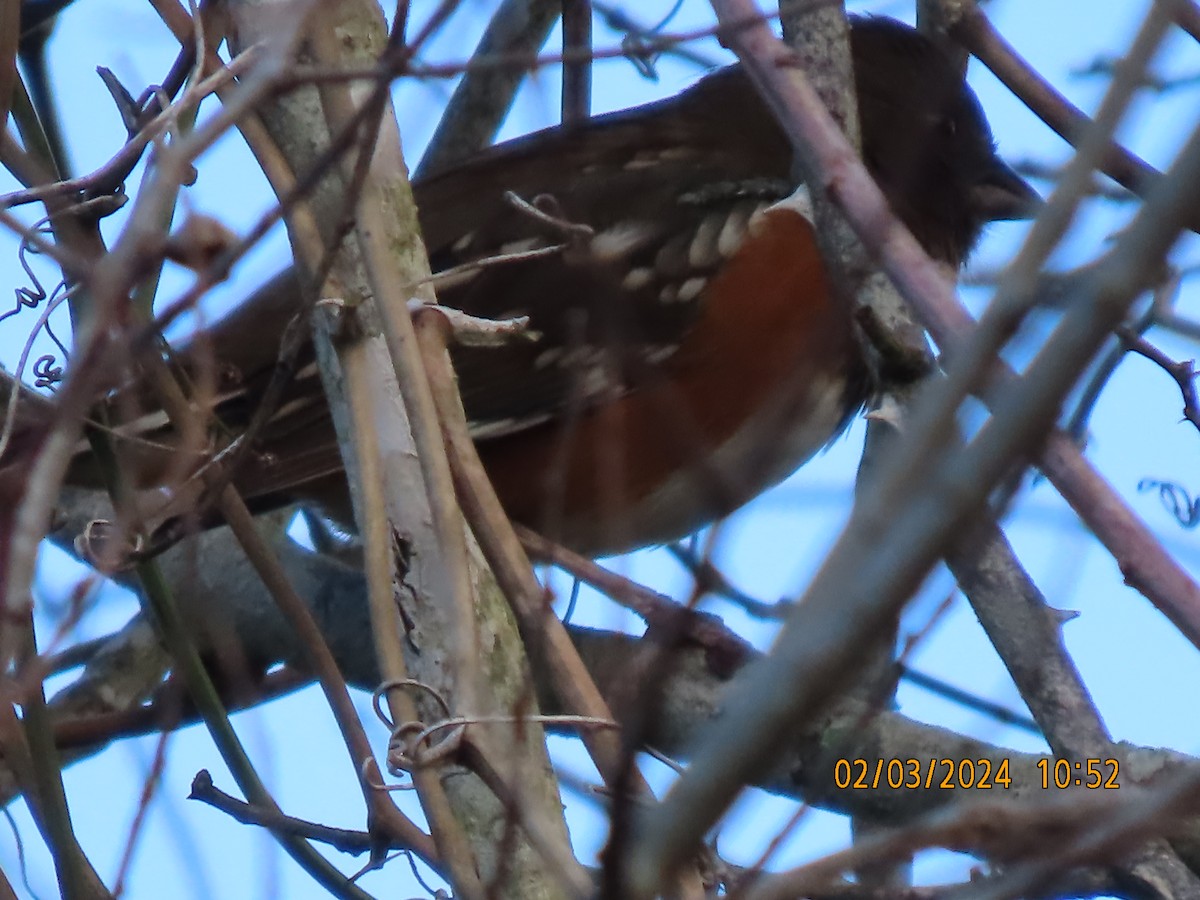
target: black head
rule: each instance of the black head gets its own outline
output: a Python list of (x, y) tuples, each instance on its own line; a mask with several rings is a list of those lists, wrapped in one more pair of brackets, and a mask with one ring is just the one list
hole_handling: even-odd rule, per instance
[(901, 22), (881, 17), (853, 17), (851, 23), (851, 41), (860, 114), (864, 160), (898, 214), (931, 256), (958, 265), (968, 256), (987, 221), (1032, 217), (1040, 201), (1036, 193), (998, 157), (990, 128), (976, 96), (935, 43)]

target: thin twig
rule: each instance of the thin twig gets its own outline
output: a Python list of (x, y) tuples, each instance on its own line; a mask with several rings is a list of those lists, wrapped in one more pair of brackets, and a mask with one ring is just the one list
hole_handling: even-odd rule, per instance
[(567, 125), (583, 122), (590, 116), (591, 100), (592, 67), (590, 57), (592, 42), (592, 0), (564, 0), (562, 7), (563, 55), (577, 54), (580, 58), (571, 62), (564, 63), (562, 81), (562, 104), (561, 121)]
[(1176, 361), (1129, 326), (1122, 326), (1115, 330), (1125, 349), (1146, 358), (1164, 370), (1178, 385), (1183, 401), (1183, 418), (1200, 431), (1200, 405), (1195, 384), (1196, 374), (1193, 360), (1183, 361)]
[[(468, 72), (459, 82), (441, 115), (436, 130), (413, 176), (418, 178), (466, 159), (492, 142), (527, 72), (523, 67), (511, 67), (493, 70)], [(487, 59), (496, 56), (535, 54), (545, 41), (559, 14), (561, 0), (505, 0), (492, 17), (472, 55), (473, 59)]]
[[(1048, 126), (1065, 140), (1077, 146), (1089, 129), (1089, 120), (1084, 112), (1075, 106), (1027, 63), (993, 26), (983, 11), (974, 3), (962, 4), (963, 15), (951, 28), (952, 35), (986, 66)], [(1109, 142), (1098, 167), (1116, 182), (1143, 198), (1162, 175), (1145, 161), (1115, 142)], [(1188, 229), (1200, 232), (1200, 220), (1194, 216), (1189, 219)], [(1178, 9), (1185, 4), (1171, 3), (1171, 8)]]
[(379, 836), (375, 833), (333, 827), (311, 822), (284, 814), (276, 808), (264, 808), (238, 799), (216, 788), (209, 771), (202, 769), (194, 777), (188, 797), (218, 809), (242, 824), (261, 826), (277, 832), (324, 843), (341, 852), (356, 855), (366, 852), (376, 853), (382, 850), (398, 850), (409, 849), (402, 843), (380, 843)]
[[(1174, 243), (1200, 180), (1200, 132), (1192, 133), (1172, 168), (1170, 189), (1156, 190), (1015, 390), (994, 404), (994, 415), (963, 453), (941, 447), (960, 402), (993, 361), (995, 349), (1012, 333), (1013, 309), (997, 302), (964, 345), (957, 343), (945, 382), (933, 385), (872, 491), (860, 493), (848, 525), (777, 640), (774, 654), (749, 672), (729, 698), (724, 728), (710, 733), (664, 803), (645, 814), (631, 849), (631, 897), (651, 896), (687, 855), (750, 775), (770, 758), (776, 739), (827, 708), (832, 688), (851, 670), (863, 647), (878, 637), (967, 517), (979, 509), (995, 484), (1010, 471), (1016, 459), (1042, 441), (1081, 365), (1119, 320)], [(813, 171), (825, 172), (824, 162), (837, 166), (839, 195), (864, 239), (880, 256), (899, 286), (928, 264), (913, 240), (890, 223), (858, 221), (857, 200), (868, 201), (886, 219), (882, 198), (867, 189), (866, 174), (846, 161), (850, 154), (835, 126), (793, 76), (784, 80), (770, 62), (780, 50), (768, 29), (743, 32), (735, 47), (753, 74), (789, 112), (788, 132), (810, 153)], [(1160, 8), (1154, 7), (1133, 46), (1143, 53), (1165, 33)], [(965, 318), (944, 282), (936, 278), (929, 292)], [(1187, 595), (1170, 597), (1183, 613), (1196, 610), (1184, 603), (1198, 593), (1184, 573)], [(720, 14), (740, 14), (747, 4), (721, 1)], [(1158, 559), (1173, 572), (1181, 569), (1156, 542)], [(862, 175), (864, 194), (851, 199), (850, 182)], [(1189, 638), (1200, 642), (1200, 632), (1189, 626)], [(901, 246), (907, 259), (896, 258)]]
[[(612, 719), (612, 713), (592, 681), (562, 625), (552, 613), (542, 588), (537, 584), (528, 561), (486, 475), (469, 432), (446, 351), (447, 324), (439, 313), (424, 309), (415, 319), (416, 330), (460, 504), (518, 620), (522, 634), (534, 657), (549, 669), (544, 678), (563, 697), (565, 706), (574, 713), (598, 719)], [(604, 732), (584, 735), (584, 742), (606, 783), (619, 773), (623, 754), (619, 739)]]

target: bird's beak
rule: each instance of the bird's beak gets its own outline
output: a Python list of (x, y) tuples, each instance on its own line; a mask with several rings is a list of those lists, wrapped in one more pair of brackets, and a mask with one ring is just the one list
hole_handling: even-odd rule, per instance
[(973, 206), (983, 220), (990, 221), (1033, 219), (1045, 203), (1026, 181), (998, 157), (994, 157), (992, 166), (983, 178), (977, 181), (973, 189)]

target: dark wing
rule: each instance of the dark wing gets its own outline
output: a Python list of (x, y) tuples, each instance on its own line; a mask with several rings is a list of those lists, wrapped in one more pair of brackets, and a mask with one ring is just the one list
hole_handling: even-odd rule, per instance
[[(467, 412), (481, 439), (561, 415), (569, 405), (603, 401), (630, 387), (646, 365), (666, 361), (700, 311), (705, 280), (736, 247), (754, 210), (787, 195), (791, 150), (739, 71), (726, 69), (708, 77), (702, 87), (650, 107), (597, 118), (577, 129), (554, 129), (496, 147), (471, 162), (425, 180), (415, 187), (422, 227), (434, 270), (452, 273), (437, 288), (439, 303), (488, 319), (527, 314), (535, 340), (498, 349), (457, 349), (453, 356)], [(558, 225), (529, 211), (530, 204), (560, 221)], [(773, 139), (745, 131), (766, 128)]]
[[(535, 340), (499, 348), (454, 350), (454, 360), (468, 416), (480, 440), (537, 425), (626, 391), (651, 367), (668, 360), (699, 313), (707, 276), (737, 247), (753, 212), (787, 194), (792, 152), (745, 77), (735, 68), (711, 74), (697, 87), (649, 107), (598, 117), (574, 129), (552, 129), (492, 148), (466, 163), (435, 174), (414, 186), (423, 234), (435, 272), (447, 273), (437, 286), (439, 303), (490, 319), (528, 314)], [(288, 271), (180, 352), (181, 368), (207, 371), (215, 389), (214, 416), (230, 437), (244, 429), (275, 365), (283, 323), (299, 306), (294, 278)], [(297, 359), (298, 371), (237, 480), (248, 496), (277, 493), (318, 478), (335, 477), (342, 464), (309, 347)], [(153, 483), (170, 463), (172, 440), (150, 397), (123, 400), (149, 412), (144, 424), (137, 409), (122, 417), (130, 432), (157, 442), (146, 446), (141, 483)], [(587, 227), (588, 234), (552, 223), (505, 198), (509, 192), (567, 224)], [(521, 260), (518, 254), (564, 245), (554, 253)], [(216, 369), (199, 361), (216, 359)]]

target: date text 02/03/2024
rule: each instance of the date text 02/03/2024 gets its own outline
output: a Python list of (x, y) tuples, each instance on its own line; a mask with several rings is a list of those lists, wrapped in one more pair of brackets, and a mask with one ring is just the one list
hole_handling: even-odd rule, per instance
[[(995, 760), (984, 758), (977, 759), (927, 758), (888, 759), (840, 758), (834, 764), (834, 780), (837, 789), (975, 789), (1012, 788), (1012, 762), (1006, 758)], [(1046, 790), (1079, 787), (1091, 789), (1119, 789), (1119, 761), (1113, 758), (1077, 760), (1041, 758), (1035, 764), (1041, 788)]]

